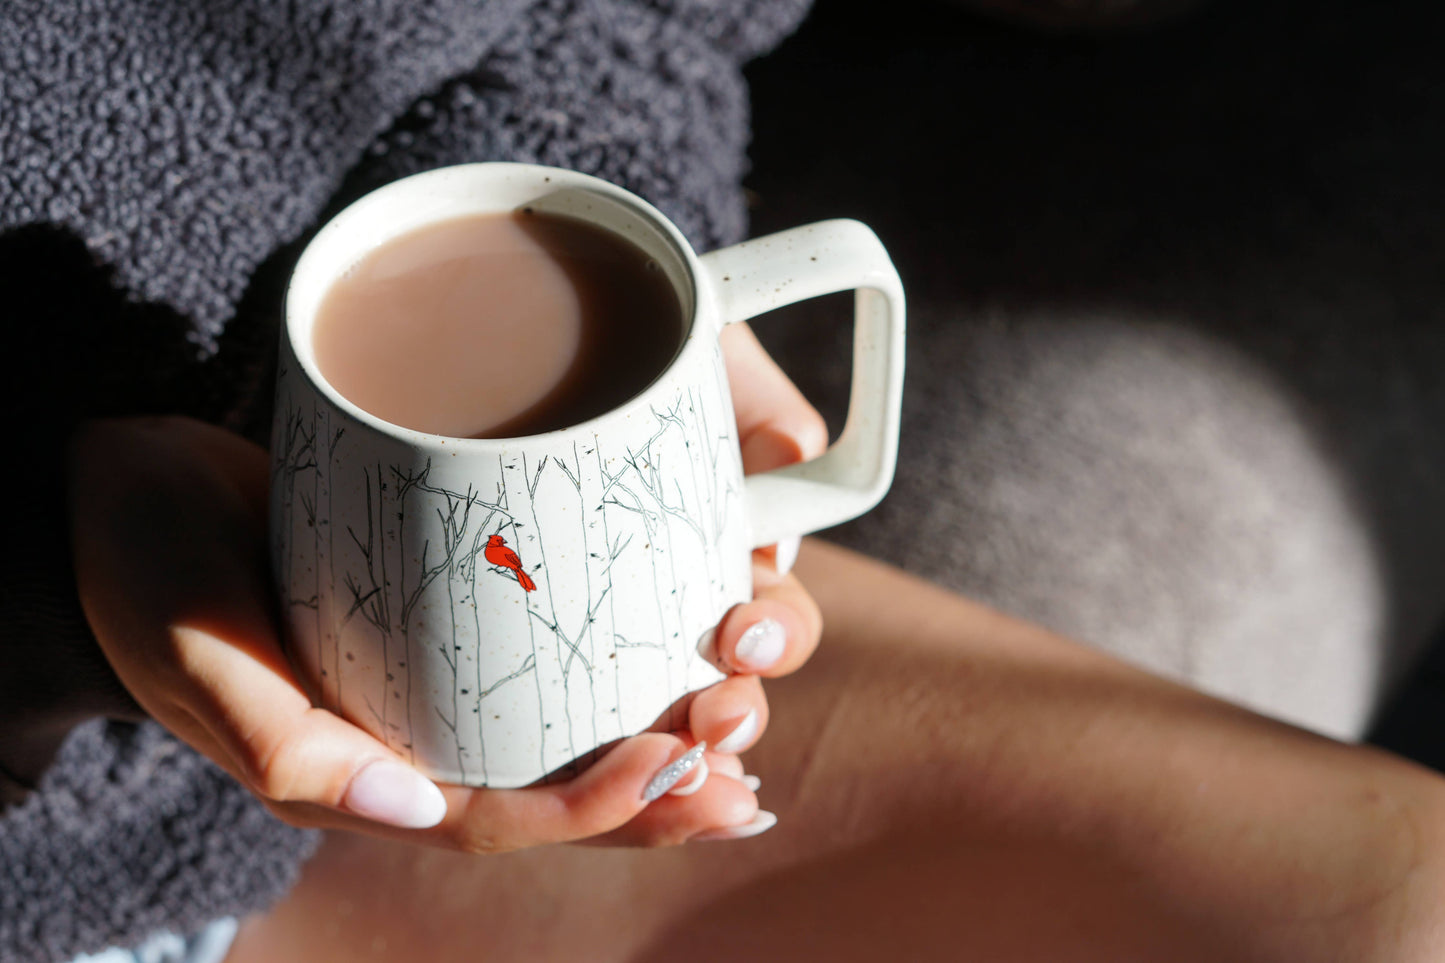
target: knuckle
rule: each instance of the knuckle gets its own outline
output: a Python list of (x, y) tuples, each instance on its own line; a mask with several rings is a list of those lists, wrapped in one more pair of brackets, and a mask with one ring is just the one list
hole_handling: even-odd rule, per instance
[(463, 827), (454, 838), (454, 845), (460, 851), (469, 855), (490, 855), (514, 851), (522, 847), (514, 845), (505, 845), (495, 834), (486, 831), (481, 827)]
[(271, 815), (279, 821), (288, 826), (298, 829), (311, 829), (320, 828), (320, 824), (295, 807), (288, 804), (262, 798), (262, 803)]
[(246, 768), (247, 777), (253, 791), (264, 798), (278, 802), (293, 801), (296, 797), (298, 767), (297, 762), (301, 749), (301, 737), (293, 733), (287, 733), (249, 755)]
[(160, 657), (153, 661), (150, 670), (174, 685), (186, 680), (205, 679), (207, 670), (206, 653), (208, 642), (198, 630), (185, 626), (171, 626), (162, 638), (157, 639), (151, 647)]
[(696, 827), (675, 825), (661, 828), (644, 838), (643, 848), (654, 849), (665, 849), (674, 847), (684, 844), (696, 830)]
[(587, 839), (603, 835), (622, 827), (634, 818), (641, 809), (640, 797), (636, 804), (626, 800), (614, 793), (606, 794), (593, 792), (567, 799), (564, 804), (566, 808), (565, 824), (567, 837), (573, 839)]
[(507, 840), (499, 830), (498, 820), (483, 807), (483, 794), (473, 796), (466, 806), (463, 817), (449, 833), (447, 845), (467, 855), (487, 855), (513, 851), (523, 847)]
[(825, 625), (821, 609), (809, 594), (806, 598), (804, 615), (808, 634), (808, 640), (812, 646), (816, 646), (821, 639)]
[(785, 602), (794, 613), (801, 620), (803, 631), (802, 641), (810, 648), (818, 643), (823, 633), (824, 621), (822, 610), (813, 596), (791, 572), (787, 577), (788, 581)]

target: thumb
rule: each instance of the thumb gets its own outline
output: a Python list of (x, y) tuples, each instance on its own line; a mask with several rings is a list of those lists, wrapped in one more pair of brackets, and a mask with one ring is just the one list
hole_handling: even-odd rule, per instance
[(305, 803), (345, 812), (388, 825), (415, 829), (435, 826), (446, 816), (447, 803), (440, 789), (371, 735), (325, 709), (314, 707), (289, 671), (279, 671), (270, 655), (279, 649), (273, 636), (241, 638), (190, 624), (172, 629), (179, 655), (195, 678), (184, 708), (226, 756), (220, 762), (258, 796), (272, 803)]
[(233, 774), (257, 795), (274, 802), (308, 802), (411, 828), (433, 825), (446, 814), (442, 792), (365, 731), (312, 704), (292, 672), (279, 641), (265, 554), (265, 527), (257, 496), (266, 485), (267, 459), (263, 450), (213, 427), (183, 419), (107, 422), (78, 437), (71, 461), (76, 572), (83, 606), (101, 647), (125, 686), (154, 718)]

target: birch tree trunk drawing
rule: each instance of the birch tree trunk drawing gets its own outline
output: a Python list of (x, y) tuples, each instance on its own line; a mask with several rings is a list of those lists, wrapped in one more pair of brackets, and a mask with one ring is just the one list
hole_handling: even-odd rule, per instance
[[(400, 726), (390, 721), (392, 701), (400, 698), (399, 690), (394, 689), (395, 675), (391, 670), (392, 648), (392, 592), (386, 569), (386, 485), (381, 466), (378, 462), (374, 467), (363, 467), (365, 506), (365, 532), (364, 539), (355, 526), (347, 525), (347, 532), (361, 559), (361, 577), (346, 571), (344, 582), (350, 598), (350, 605), (341, 620), (343, 626), (359, 615), (375, 632), (379, 641), (381, 691), (373, 702), (371, 686), (364, 682), (359, 697), (376, 723), (378, 736), (391, 745)], [(352, 646), (364, 648), (362, 640), (353, 638), (347, 653), (347, 661), (356, 661)], [(369, 658), (363, 670), (372, 669)]]
[(741, 500), (726, 399), (684, 387), (642, 413), (627, 442), (572, 439), (539, 452), (521, 448), (456, 471), (450, 457), (388, 460), (375, 445), (353, 445), (350, 423), (330, 410), (287, 409), (273, 436), (273, 513), (287, 549), (277, 554), (278, 580), (285, 586), (289, 647), (319, 682), (319, 702), (365, 725), (394, 749), (443, 780), (507, 785), (575, 773), (610, 742), (662, 722), (675, 729), (679, 697), (721, 677), (697, 652), (698, 643), (728, 605), (747, 597), (745, 534), (731, 519)]

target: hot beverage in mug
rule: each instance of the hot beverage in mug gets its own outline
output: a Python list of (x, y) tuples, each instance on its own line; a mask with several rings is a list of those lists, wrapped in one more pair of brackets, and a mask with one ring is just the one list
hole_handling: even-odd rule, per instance
[[(729, 607), (751, 597), (750, 549), (845, 521), (875, 505), (893, 478), (902, 381), (904, 301), (897, 275), (873, 232), (854, 221), (824, 221), (700, 256), (656, 209), (621, 188), (575, 172), (518, 164), (477, 164), (436, 170), (395, 182), (359, 200), (320, 230), (299, 259), (287, 292), (272, 439), (271, 550), (290, 656), (314, 701), (364, 727), (435, 780), (511, 788), (570, 771), (608, 743), (666, 721), (679, 699), (723, 678), (699, 646)], [(722, 328), (795, 300), (856, 288), (853, 389), (844, 432), (819, 459), (744, 478), (719, 337)]]
[(529, 435), (574, 425), (618, 406), (646, 387), (670, 362), (683, 341), (684, 323), (680, 300), (658, 264), (635, 245), (585, 221), (526, 210), (475, 215), (427, 225), (389, 241), (365, 256), (330, 288), (320, 306), (313, 333), (318, 368), (338, 392), (371, 414), (397, 425), (452, 437), (503, 437)]

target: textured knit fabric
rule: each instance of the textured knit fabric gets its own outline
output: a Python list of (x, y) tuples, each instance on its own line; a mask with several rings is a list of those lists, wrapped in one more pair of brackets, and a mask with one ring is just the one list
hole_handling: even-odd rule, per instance
[(100, 949), (131, 933), (130, 943), (163, 928), (191, 933), (205, 925), (219, 907), (247, 908), (260, 897), (282, 892), (293, 878), (299, 860), (309, 855), (314, 843), (273, 819), (217, 768), (202, 761), (157, 726), (94, 722), (78, 728), (49, 772), (44, 790), (6, 814), (0, 839), (0, 935), (6, 960), (46, 961), (70, 958), (76, 948)]
[[(517, 160), (571, 167), (615, 181), (656, 203), (702, 249), (742, 237), (747, 101), (739, 65), (777, 42), (804, 14), (807, 0), (242, 0), (13, 0), (0, 6), (0, 296), (16, 356), (3, 395), (26, 470), (6, 473), (5, 492), (14, 520), (0, 591), (8, 617), (0, 634), (0, 676), (73, 679), (45, 696), (53, 701), (92, 691), (101, 710), (118, 699), (78, 608), (65, 535), (62, 445), (75, 419), (101, 414), (180, 411), (263, 436), (281, 284), (306, 235), (344, 202), (389, 179), (433, 166), (476, 160)], [(0, 815), (0, 962), (44, 963), (112, 945), (134, 944), (158, 928), (193, 929), (214, 917), (257, 909), (285, 891), (313, 838), (275, 822), (242, 789), (155, 726), (96, 722), (76, 731), (35, 795)]]
[[(1445, 61), (1438, 56), (1440, 7), (1419, 2), (1210, 3), (1168, 28), (1090, 40), (985, 28), (941, 5), (886, 19), (865, 3), (825, 3), (785, 52), (752, 67), (758, 233), (844, 212), (870, 223), (887, 246), (908, 288), (909, 356), (897, 480), (881, 507), (828, 536), (956, 591), (1230, 700), (1340, 738), (1357, 739), (1432, 636), (1440, 654), (1421, 682), (1412, 750), (1441, 768), (1445, 688), (1445, 382)], [(821, 302), (756, 325), (774, 355), (837, 426), (847, 402), (851, 344), (840, 307)], [(857, 137), (856, 118), (869, 118), (869, 137)]]

